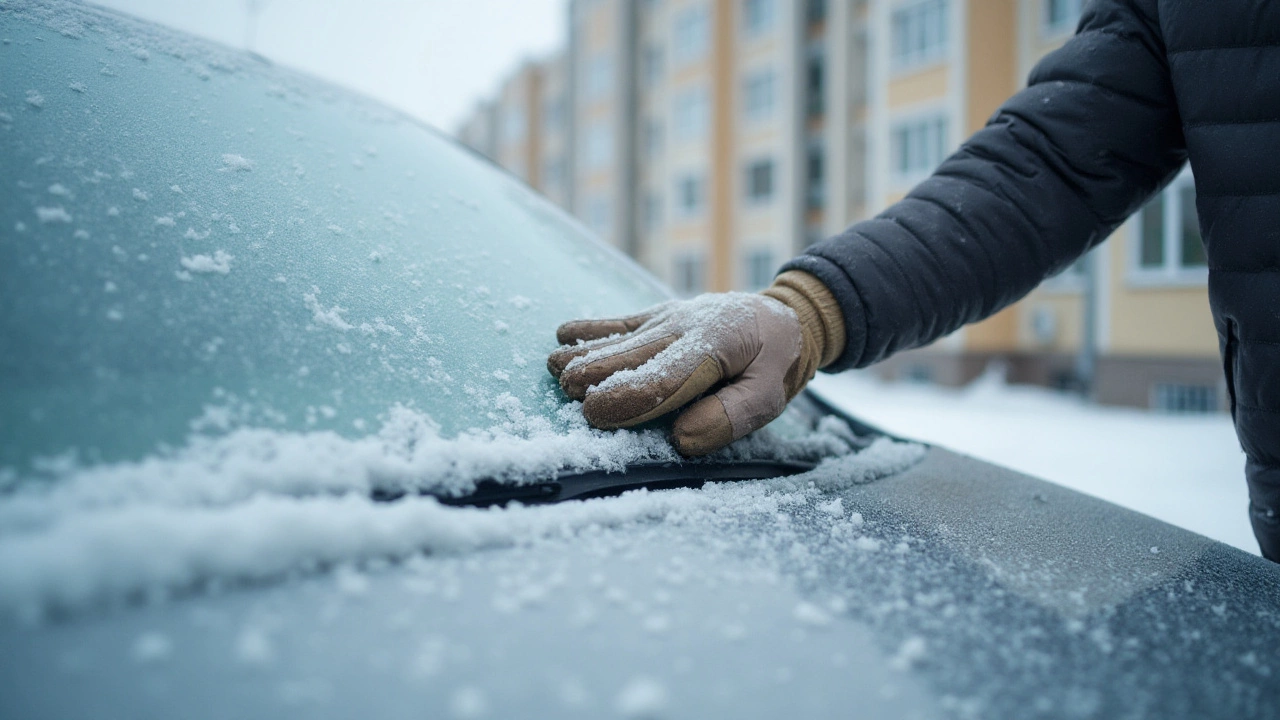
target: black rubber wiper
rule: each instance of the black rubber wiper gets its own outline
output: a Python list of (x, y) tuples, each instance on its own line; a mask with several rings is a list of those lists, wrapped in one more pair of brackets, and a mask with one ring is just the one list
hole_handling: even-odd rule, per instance
[(522, 484), (505, 483), (493, 480), (478, 481), (474, 492), (459, 497), (425, 490), (376, 489), (373, 493), (374, 501), (391, 502), (412, 494), (433, 496), (443, 504), (458, 506), (490, 506), (516, 501), (526, 504), (539, 504), (614, 495), (637, 488), (662, 489), (680, 487), (700, 487), (707, 481), (735, 481), (764, 479), (792, 475), (812, 470), (817, 464), (811, 462), (757, 460), (725, 463), (685, 463), (666, 461), (635, 462), (622, 472), (595, 471), (569, 472), (558, 475), (555, 479)]

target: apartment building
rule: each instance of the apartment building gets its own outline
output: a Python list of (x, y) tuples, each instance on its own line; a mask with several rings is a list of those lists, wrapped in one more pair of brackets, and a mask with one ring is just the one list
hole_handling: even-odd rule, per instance
[[(490, 155), (575, 214), (601, 237), (630, 254), (685, 295), (707, 290), (756, 289), (769, 283), (779, 264), (809, 243), (840, 229), (865, 212), (866, 1), (858, 0), (793, 2), (789, 0), (573, 0), (569, 6), (569, 43), (562, 57), (523, 67), (505, 83), (492, 110), (482, 105), (458, 132), (463, 141)], [(540, 128), (532, 127), (527, 93), (533, 87), (543, 95)], [(540, 133), (541, 170), (530, 172), (528, 133)], [(492, 143), (493, 124), (501, 127)]]
[[(1007, 363), (1011, 381), (1071, 388), (1090, 378), (1094, 395), (1100, 402), (1181, 411), (1217, 410), (1225, 406), (1225, 391), (1207, 296), (1207, 270), (1196, 217), (1194, 180), (1186, 169), (1173, 184), (1115, 232), (1105, 244), (1018, 303), (983, 322), (969, 326), (929, 347), (897, 356), (879, 367), (881, 375), (957, 384), (969, 381), (994, 359)], [(1084, 0), (872, 0), (870, 14), (872, 49), (870, 60), (869, 184), (873, 212), (897, 200), (985, 121), (1004, 99), (1024, 85), (1033, 64), (1072, 36)]]
[[(763, 287), (782, 262), (807, 246), (889, 206), (927, 175), (1024, 83), (1034, 63), (1072, 36), (1085, 0), (570, 0), (568, 44), (561, 56), (523, 67), (459, 129), (459, 136), (527, 180), (683, 294)], [(1011, 380), (1060, 387), (1089, 386), (1101, 402), (1179, 410), (1209, 410), (1224, 407), (1225, 395), (1207, 297), (1207, 273), (1196, 221), (1194, 180), (1188, 171), (1116, 232), (1106, 244), (1010, 308), (924, 348), (892, 358), (877, 369), (883, 376), (961, 385), (996, 360), (1007, 364)]]

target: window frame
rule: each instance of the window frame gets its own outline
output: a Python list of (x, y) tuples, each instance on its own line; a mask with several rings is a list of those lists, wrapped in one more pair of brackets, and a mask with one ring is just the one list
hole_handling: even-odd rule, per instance
[[(678, 173), (675, 177), (675, 189), (672, 210), (673, 217), (684, 219), (694, 219), (702, 217), (706, 208), (706, 172), (690, 170)], [(696, 189), (696, 204), (690, 208), (685, 202), (685, 182), (693, 182)]]
[[(948, 59), (953, 46), (952, 27), (954, 23), (951, 17), (953, 3), (949, 0), (900, 0), (890, 9), (888, 36), (891, 75), (900, 75), (914, 73), (931, 66), (943, 63)], [(930, 5), (940, 6), (941, 30), (941, 40), (933, 46), (924, 46), (919, 49), (900, 53), (897, 23), (900, 17), (905, 17), (909, 13), (920, 12)], [(924, 24), (924, 18), (916, 21)]]
[[(772, 156), (761, 156), (748, 159), (744, 164), (744, 191), (743, 196), (745, 204), (749, 207), (763, 207), (771, 205), (777, 197), (777, 163)], [(755, 194), (755, 179), (756, 171), (767, 169), (768, 177), (768, 193)]]
[(683, 9), (676, 13), (672, 20), (671, 45), (671, 59), (673, 67), (682, 67), (696, 63), (706, 58), (710, 52), (711, 38), (711, 15), (706, 3), (700, 2)]
[[(744, 287), (747, 291), (759, 291), (769, 286), (776, 275), (778, 266), (773, 247), (766, 245), (760, 245), (749, 249), (743, 256)], [(757, 270), (764, 268), (763, 272), (757, 278)]]
[[(671, 138), (675, 144), (693, 143), (703, 140), (709, 131), (711, 110), (709, 93), (704, 85), (688, 86), (676, 93), (672, 99), (672, 107)], [(685, 120), (694, 123), (697, 127), (685, 127)], [(697, 100), (685, 105), (688, 100)]]
[(1054, 22), (1050, 14), (1051, 3), (1055, 0), (1038, 0), (1040, 8), (1040, 17), (1039, 24), (1041, 37), (1047, 39), (1060, 37), (1073, 34), (1081, 17), (1084, 5), (1086, 0), (1060, 0), (1069, 6), (1067, 13), (1062, 20)]
[[(952, 114), (946, 105), (931, 105), (892, 117), (888, 124), (888, 150), (887, 167), (892, 187), (912, 186), (929, 176), (952, 153), (954, 128)], [(926, 134), (925, 141), (926, 148), (931, 144), (938, 155), (918, 167), (909, 166), (899, 167), (900, 144), (897, 136), (900, 131), (909, 131), (922, 128)], [(932, 128), (941, 128), (936, 138), (928, 137)], [(912, 143), (908, 135), (908, 153)]]
[[(1128, 284), (1133, 287), (1193, 287), (1207, 285), (1209, 265), (1195, 266), (1183, 265), (1181, 257), (1182, 229), (1182, 190), (1188, 187), (1194, 188), (1194, 177), (1189, 167), (1185, 167), (1160, 194), (1164, 201), (1161, 216), (1162, 226), (1162, 263), (1158, 266), (1142, 266), (1142, 243), (1144, 227), (1143, 210), (1139, 209), (1131, 218), (1126, 276)], [(1149, 202), (1155, 200), (1154, 195)]]
[[(743, 103), (742, 112), (745, 123), (750, 125), (761, 124), (773, 120), (776, 114), (777, 102), (777, 73), (772, 66), (746, 70), (742, 80), (742, 93)], [(757, 104), (760, 99), (767, 96), (767, 103)]]
[[(759, 39), (772, 33), (777, 25), (777, 0), (742, 0), (742, 36), (748, 39)], [(764, 13), (753, 13), (753, 8), (758, 11), (762, 8), (767, 8)]]

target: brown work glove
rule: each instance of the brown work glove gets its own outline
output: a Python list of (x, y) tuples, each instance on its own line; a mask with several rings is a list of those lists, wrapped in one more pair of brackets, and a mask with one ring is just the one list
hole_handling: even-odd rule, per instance
[(604, 430), (637, 425), (683, 407), (717, 385), (728, 381), (713, 394), (697, 400), (677, 418), (673, 430), (673, 444), (683, 456), (706, 455), (774, 420), (819, 369), (833, 361), (843, 351), (845, 334), (841, 312), (829, 290), (815, 277), (799, 270), (780, 274), (771, 287), (758, 294), (737, 293), (705, 294), (689, 300), (664, 303), (635, 316), (613, 319), (571, 321), (559, 327), (556, 335), (562, 346), (548, 357), (548, 367), (569, 397), (583, 401), (583, 414), (591, 425)]

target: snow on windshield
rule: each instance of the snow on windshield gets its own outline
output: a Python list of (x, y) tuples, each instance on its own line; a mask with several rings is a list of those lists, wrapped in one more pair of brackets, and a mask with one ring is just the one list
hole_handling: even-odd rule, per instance
[[(266, 429), (240, 429), (219, 437), (196, 436), (186, 448), (137, 462), (80, 467), (71, 459), (44, 463), (45, 481), (21, 483), (0, 500), (0, 614), (37, 619), (48, 612), (167, 594), (217, 582), (271, 578), (291, 571), (425, 552), (457, 552), (518, 543), (576, 527), (658, 521), (711, 511), (753, 514), (773, 512), (789, 493), (801, 492), (809, 500), (848, 484), (871, 481), (906, 469), (922, 456), (924, 447), (881, 438), (858, 451), (847, 425), (829, 416), (812, 431), (789, 440), (763, 431), (728, 448), (714, 460), (750, 457), (816, 461), (826, 457), (811, 473), (727, 488), (628, 494), (620, 498), (540, 507), (479, 510), (444, 507), (432, 497), (412, 496), (391, 504), (370, 500), (371, 489), (389, 487), (465, 493), (478, 478), (525, 479), (584, 469), (621, 470), (637, 460), (679, 460), (660, 430), (602, 432), (585, 426), (577, 403), (564, 405), (563, 416), (572, 429), (563, 433), (543, 417), (524, 413), (508, 395), (508, 420), (491, 429), (444, 439), (428, 416), (406, 408), (394, 408), (379, 431), (354, 441), (329, 432), (292, 433)], [(831, 506), (823, 511), (845, 516), (845, 509)]]

